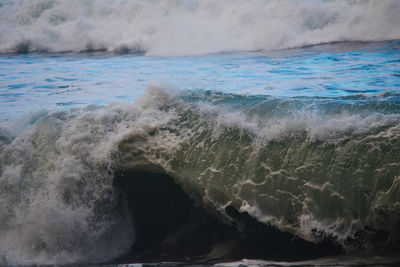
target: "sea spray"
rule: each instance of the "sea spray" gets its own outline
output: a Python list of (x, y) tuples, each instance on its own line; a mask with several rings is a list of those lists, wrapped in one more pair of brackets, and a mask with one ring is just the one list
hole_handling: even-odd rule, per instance
[(46, 51), (52, 52), (106, 50), (119, 53), (132, 52), (166, 56), (198, 55), (221, 52), (242, 51), (252, 51), (291, 48), (327, 43), (349, 41), (380, 41), (400, 39), (400, 4), (397, 0), (377, 1), (370, 0), (362, 1), (325, 1), (321, 0), (303, 1), (273, 1), (255, 0), (243, 2), (238, 0), (226, 1), (180, 1), (176, 0), (160, 1), (80, 1), (76, 0), (68, 1), (51, 0), (13, 1), (7, 0), (0, 5), (0, 53)]
[[(304, 98), (290, 99), (262, 96), (245, 96), (208, 91), (172, 93), (158, 86), (150, 86), (145, 95), (132, 104), (115, 103), (104, 107), (94, 106), (66, 111), (55, 111), (44, 115), (2, 147), (0, 157), (1, 237), (0, 252), (4, 264), (28, 264), (92, 262), (106, 261), (127, 252), (134, 241), (134, 222), (130, 220), (124, 205), (118, 202), (118, 193), (113, 182), (115, 170), (131, 170), (167, 173), (193, 199), (216, 217), (234, 224), (236, 219), (227, 210), (232, 208), (240, 213), (246, 213), (261, 222), (315, 243), (328, 237), (348, 249), (373, 246), (384, 246), (398, 239), (399, 203), (400, 143), (400, 108), (398, 102), (392, 100), (395, 94), (334, 98)], [(388, 236), (380, 243), (374, 243), (374, 238), (380, 231)]]

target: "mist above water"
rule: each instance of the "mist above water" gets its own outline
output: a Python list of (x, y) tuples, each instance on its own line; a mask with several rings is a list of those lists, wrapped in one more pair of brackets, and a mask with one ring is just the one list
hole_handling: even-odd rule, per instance
[(4, 1), (0, 6), (0, 52), (18, 52), (47, 51), (52, 52), (102, 50), (118, 52), (144, 52), (149, 55), (160, 55), (164, 56), (177, 55), (196, 55), (232, 51), (256, 51), (299, 47), (324, 43), (351, 41), (379, 41), (400, 39), (400, 3), (394, 0), (380, 1), (324, 1), (320, 0), (304, 1), (270, 1), (254, 0), (245, 2), (236, 0), (228, 1), (180, 1), (176, 0), (160, 1), (110, 1), (106, 0), (94, 1), (69, 1), (47, 0), (19, 1)]

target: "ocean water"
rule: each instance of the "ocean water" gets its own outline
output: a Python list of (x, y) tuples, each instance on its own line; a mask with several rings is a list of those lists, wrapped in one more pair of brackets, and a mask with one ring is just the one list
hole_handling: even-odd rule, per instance
[(220, 266), (346, 266), (361, 265), (396, 266), (400, 260), (400, 1), (175, 1), (75, 1), (35, 0), (35, 1), (0, 1), (0, 265), (145, 266), (215, 265)]

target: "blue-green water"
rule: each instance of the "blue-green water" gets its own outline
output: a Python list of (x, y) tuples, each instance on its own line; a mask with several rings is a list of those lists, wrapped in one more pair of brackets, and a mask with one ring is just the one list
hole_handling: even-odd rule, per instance
[(0, 117), (3, 121), (12, 119), (22, 115), (28, 111), (43, 109), (81, 107), (91, 104), (107, 104), (111, 102), (131, 102), (141, 95), (149, 84), (158, 84), (178, 90), (213, 90), (219, 92), (253, 95), (327, 97), (336, 97), (361, 94), (366, 95), (377, 95), (387, 92), (398, 93), (400, 86), (400, 42), (395, 41), (380, 43), (346, 43), (297, 49), (264, 52), (216, 54), (196, 57), (157, 57), (134, 55), (119, 55), (101, 52), (76, 54), (77, 53), (51, 54), (3, 55), (0, 59)]
[[(134, 262), (141, 259), (153, 262), (169, 260), (203, 263), (239, 260), (243, 257), (298, 260), (357, 250), (391, 248), (399, 239), (400, 130), (400, 42), (392, 41), (379, 43), (343, 43), (280, 51), (217, 54), (193, 57), (155, 57), (133, 54), (116, 55), (104, 52), (86, 53), (3, 55), (0, 60), (1, 79), (0, 178), (1, 217), (0, 230), (5, 238), (0, 248), (5, 264), (22, 263), (77, 263), (100, 262)], [(269, 241), (262, 242), (248, 230), (242, 230), (245, 237), (227, 238), (232, 230), (215, 231), (219, 226), (210, 223), (208, 233), (219, 237), (191, 251), (192, 244), (201, 242), (202, 219), (186, 214), (194, 236), (187, 242), (186, 234), (171, 232), (161, 244), (154, 243), (145, 256), (139, 253), (141, 244), (154, 232), (139, 225), (153, 225), (151, 220), (170, 225), (166, 215), (138, 215), (136, 210), (165, 210), (172, 214), (172, 207), (188, 211), (173, 191), (166, 191), (176, 203), (165, 207), (166, 200), (158, 200), (160, 193), (151, 194), (150, 188), (165, 187), (158, 181), (134, 184), (139, 174), (127, 175), (133, 180), (121, 188), (114, 185), (124, 171), (131, 173), (138, 171), (165, 173), (191, 198), (224, 224), (228, 222), (241, 229), (243, 223), (236, 213), (281, 232), (283, 236), (276, 236), (268, 233), (258, 234), (278, 245), (271, 246)], [(391, 251), (384, 261), (377, 251), (360, 263), (387, 264), (398, 260)], [(358, 253), (348, 255), (344, 265), (359, 263)], [(141, 194), (140, 208), (126, 200)], [(290, 243), (287, 232), (307, 244)], [(312, 249), (307, 246), (327, 242), (332, 245)], [(321, 259), (331, 263), (339, 261), (340, 257)], [(172, 254), (170, 245), (184, 246)], [(183, 219), (175, 226), (166, 226), (185, 229)], [(140, 186), (150, 186), (143, 195)], [(249, 262), (256, 265), (271, 264), (267, 262)], [(292, 252), (288, 247), (295, 246), (297, 253)], [(244, 229), (252, 229), (248, 221)], [(319, 261), (307, 262), (318, 265)]]
[(396, 0), (377, 1), (283, 0), (222, 1), (204, 0), (132, 1), (86, 0), (5, 0), (0, 2), (0, 266), (49, 265), (106, 265), (129, 264), (142, 267), (141, 261), (153, 266), (218, 265), (225, 266), (334, 266), (372, 265), (397, 266), (399, 262), (400, 227), (400, 3)]

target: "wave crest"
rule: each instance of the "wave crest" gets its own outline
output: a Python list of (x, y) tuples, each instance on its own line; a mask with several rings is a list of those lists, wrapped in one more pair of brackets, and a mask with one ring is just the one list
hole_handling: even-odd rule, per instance
[(353, 41), (379, 41), (400, 39), (399, 20), (400, 6), (397, 0), (377, 1), (370, 0), (364, 1), (269, 1), (255, 0), (243, 2), (238, 0), (227, 1), (179, 1), (175, 0), (161, 1), (77, 1), (42, 0), (26, 1), (4, 1), (0, 7), (0, 52), (20, 52), (43, 51), (57, 52), (72, 51), (103, 50), (115, 52), (145, 52), (150, 55), (197, 55), (211, 53), (235, 51), (253, 51), (290, 48), (334, 42)]
[[(0, 153), (0, 233), (3, 238), (0, 247), (0, 255), (6, 264), (90, 262), (106, 261), (128, 251), (134, 239), (132, 222), (118, 201), (118, 192), (113, 185), (114, 173), (119, 170), (139, 170), (168, 173), (187, 194), (223, 220), (236, 221), (227, 210), (234, 209), (281, 230), (315, 242), (328, 237), (348, 248), (367, 247), (377, 232), (382, 231), (389, 236), (384, 242), (399, 240), (399, 218), (400, 129), (399, 102), (390, 102), (391, 94), (372, 97), (358, 97), (356, 106), (353, 100), (312, 98), (308, 99), (279, 99), (263, 96), (243, 96), (205, 92), (195, 93), (170, 93), (160, 87), (149, 87), (147, 93), (134, 104), (115, 103), (105, 107), (89, 106), (83, 109), (45, 114), (11, 140), (3, 144)], [(319, 118), (295, 117), (296, 114), (315, 114), (315, 110), (319, 111)]]

